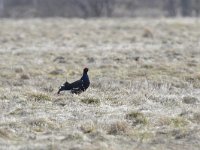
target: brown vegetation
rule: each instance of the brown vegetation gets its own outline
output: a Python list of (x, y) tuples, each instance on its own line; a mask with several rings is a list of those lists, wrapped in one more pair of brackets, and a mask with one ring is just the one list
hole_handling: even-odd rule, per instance
[[(163, 19), (159, 20), (153, 19), (148, 20), (138, 19), (107, 19), (43, 19), (13, 20), (7, 19), (1, 20), (0, 29), (0, 86), (0, 149), (109, 149), (121, 150), (130, 149), (157, 150), (164, 149), (199, 150), (200, 144), (200, 76), (200, 57), (199, 48), (200, 23), (194, 19)], [(74, 95), (69, 92), (64, 92), (59, 95), (56, 94), (59, 86), (66, 80), (70, 82), (79, 78), (85, 65), (91, 69), (89, 73), (91, 84), (87, 91), (79, 95)]]

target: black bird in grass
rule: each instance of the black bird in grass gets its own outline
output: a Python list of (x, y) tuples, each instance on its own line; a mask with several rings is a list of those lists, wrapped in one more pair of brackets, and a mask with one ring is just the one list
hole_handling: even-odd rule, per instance
[(78, 80), (72, 83), (68, 83), (67, 81), (60, 87), (57, 93), (59, 94), (60, 92), (66, 90), (70, 90), (71, 92), (71, 93), (75, 94), (79, 94), (84, 91), (88, 88), (90, 84), (89, 77), (87, 73), (88, 72), (88, 68), (84, 68), (83, 70), (83, 74), (80, 80)]

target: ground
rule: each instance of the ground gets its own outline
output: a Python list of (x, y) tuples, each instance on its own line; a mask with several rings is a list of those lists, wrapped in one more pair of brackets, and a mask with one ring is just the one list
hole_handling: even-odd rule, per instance
[[(199, 40), (200, 34), (200, 22), (196, 19), (103, 19), (58, 19), (52, 19), (0, 20), (0, 128), (0, 149), (56, 149), (86, 150), (91, 149), (124, 150), (128, 149), (145, 150), (199, 150), (200, 146), (200, 44)], [(87, 91), (79, 95), (74, 95), (68, 92), (63, 92), (59, 95), (56, 94), (59, 86), (67, 80), (71, 82), (80, 78), (82, 73), (82, 69), (87, 66), (91, 84)]]

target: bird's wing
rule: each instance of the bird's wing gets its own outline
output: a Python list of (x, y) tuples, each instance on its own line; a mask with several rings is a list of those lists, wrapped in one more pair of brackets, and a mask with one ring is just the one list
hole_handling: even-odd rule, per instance
[(82, 80), (78, 80), (70, 84), (72, 88), (72, 89), (76, 89), (77, 88), (78, 89), (82, 87), (83, 85), (83, 81)]

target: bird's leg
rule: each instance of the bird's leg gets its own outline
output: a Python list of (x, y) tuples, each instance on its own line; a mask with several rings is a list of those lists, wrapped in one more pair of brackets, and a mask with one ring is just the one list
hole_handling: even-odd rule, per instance
[(60, 94), (60, 90), (58, 90), (57, 94)]
[(62, 87), (64, 86), (61, 86), (58, 91), (57, 94), (61, 94), (59, 93), (63, 90)]

